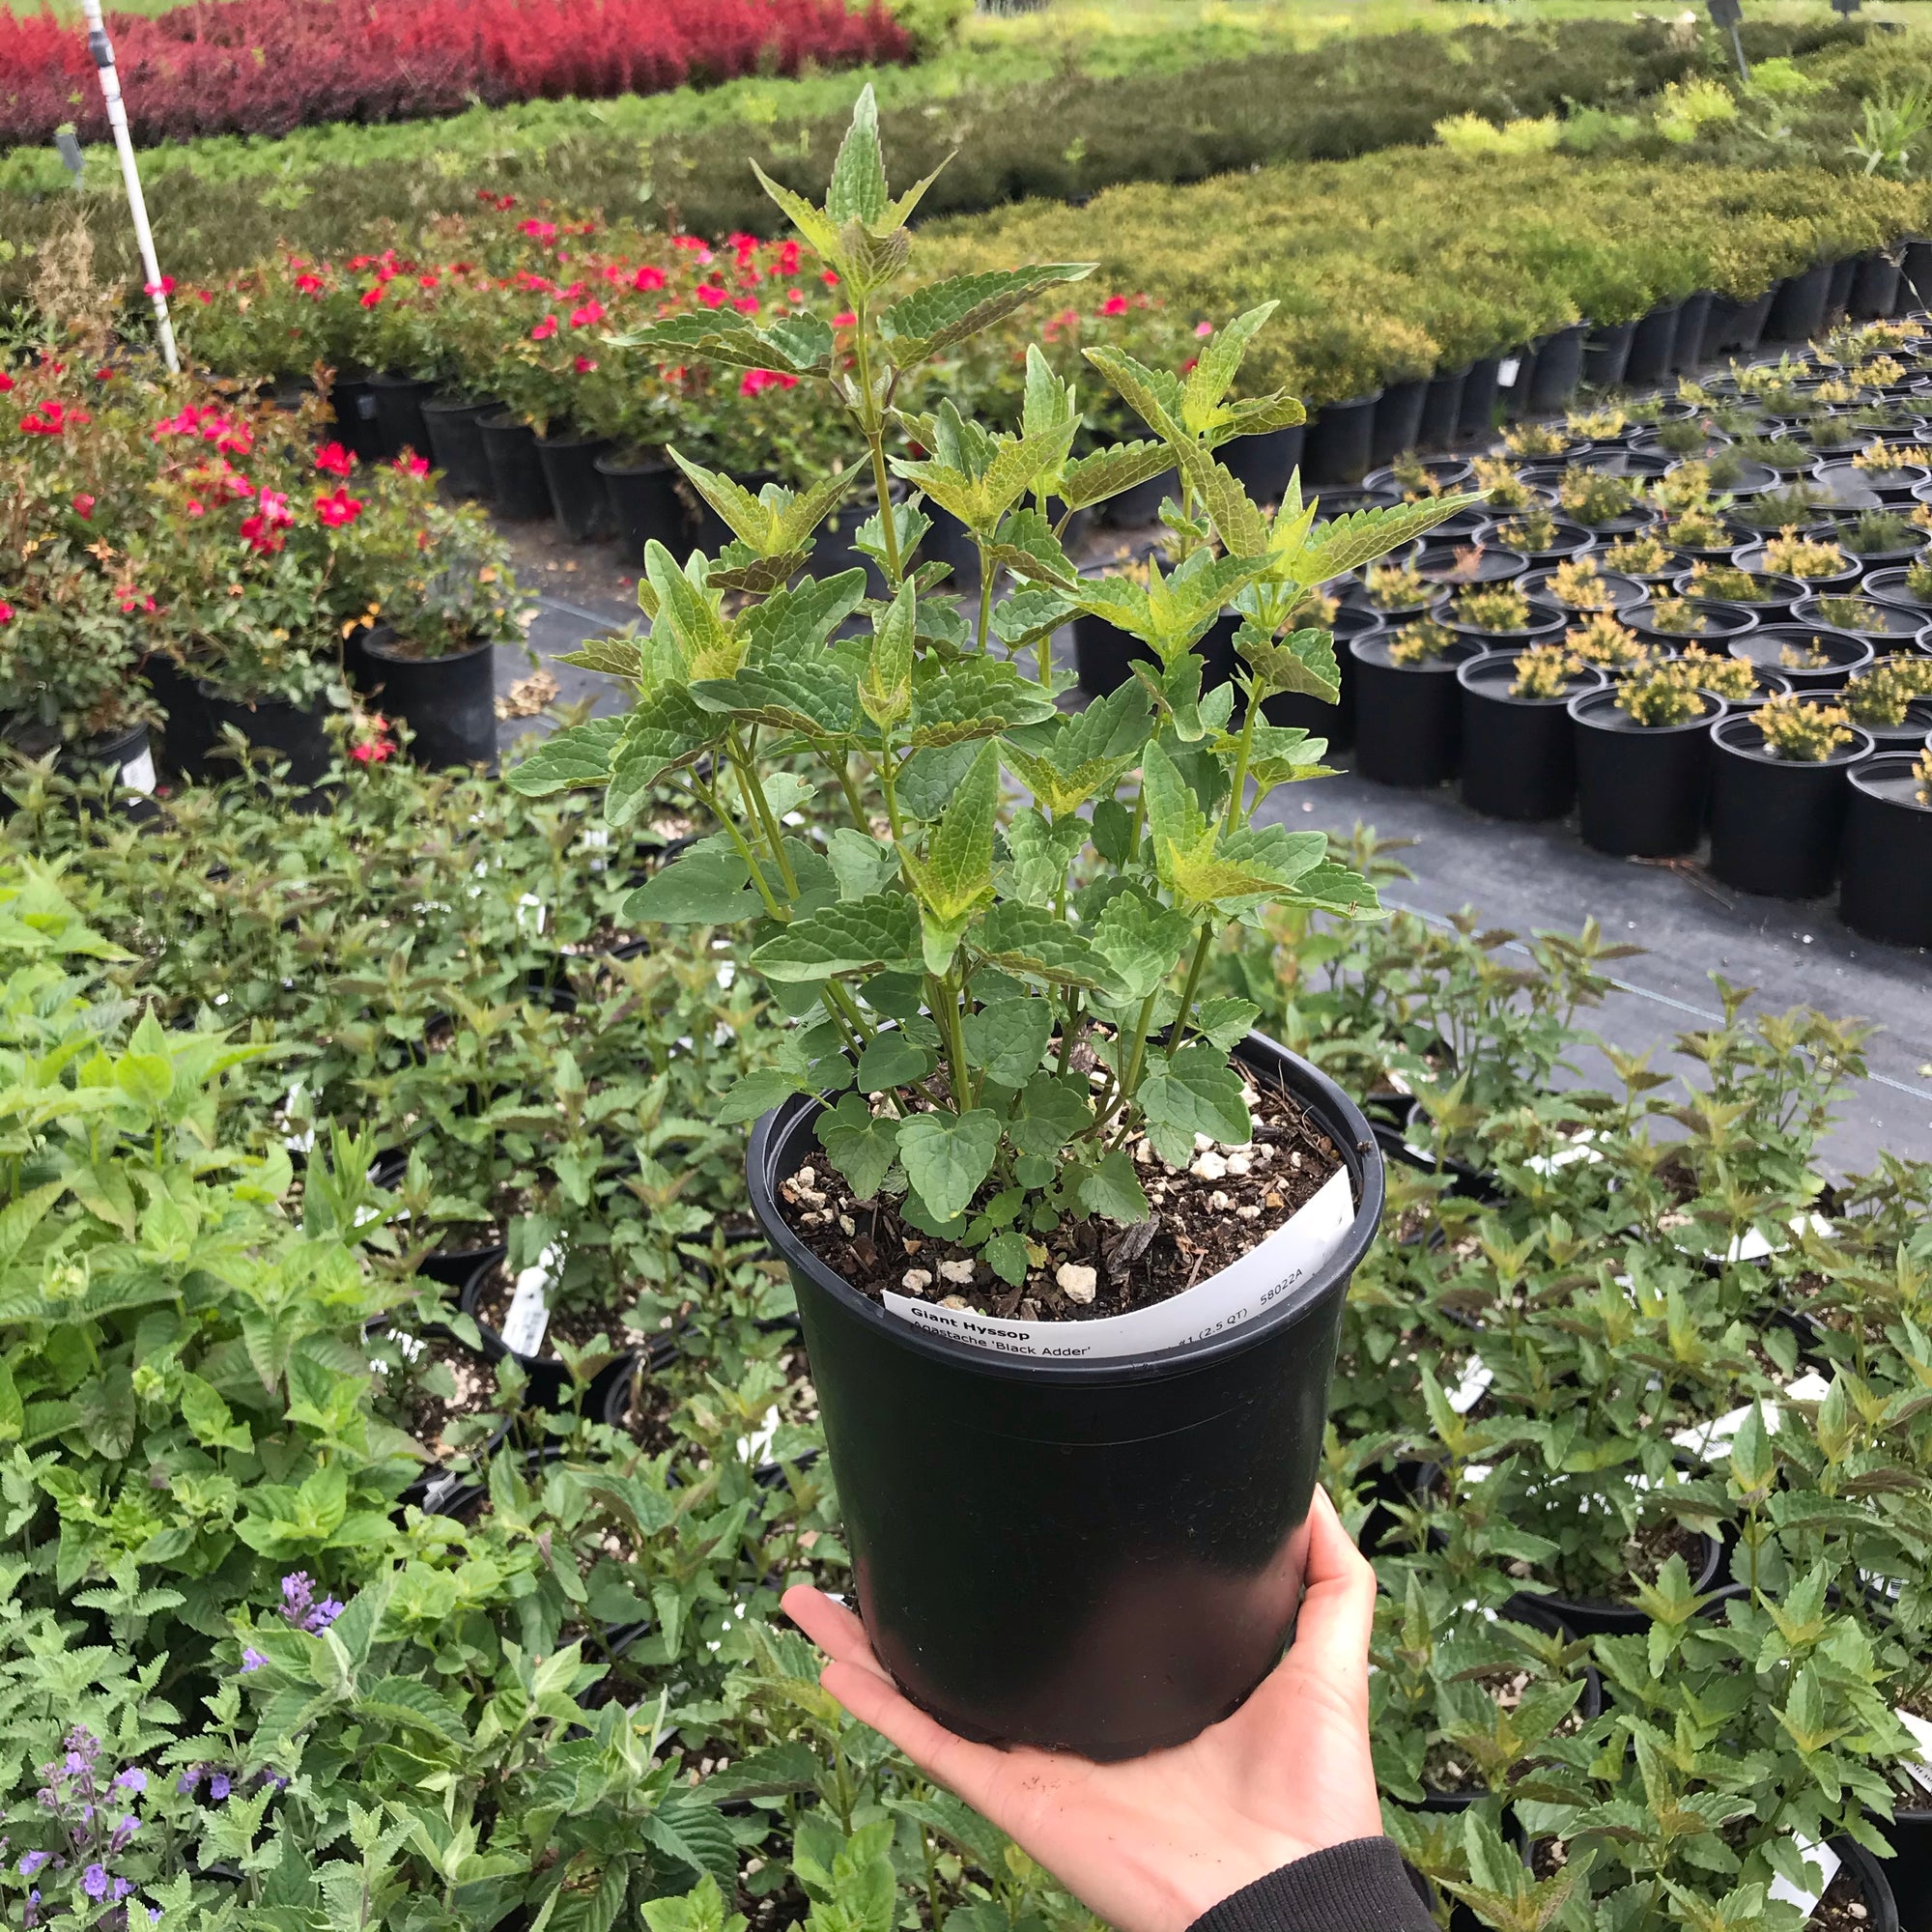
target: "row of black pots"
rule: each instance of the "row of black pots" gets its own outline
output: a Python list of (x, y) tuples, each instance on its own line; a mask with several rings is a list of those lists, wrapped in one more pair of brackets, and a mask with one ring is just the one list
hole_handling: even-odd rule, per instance
[[(1794, 761), (1768, 753), (1749, 709), (1707, 696), (1703, 716), (1682, 724), (1643, 727), (1616, 708), (1615, 694), (1600, 671), (1578, 670), (1562, 696), (1541, 699), (1513, 696), (1514, 657), (1461, 645), (1424, 666), (1395, 665), (1379, 633), (1355, 639), (1356, 768), (1372, 780), (1410, 787), (1441, 784), (1460, 774), (1463, 800), (1485, 815), (1520, 822), (1554, 820), (1576, 807), (1584, 842), (1613, 856), (1655, 858), (1688, 855), (1699, 846), (1708, 823), (1712, 873), (1737, 890), (1780, 897), (1822, 898), (1839, 882), (1840, 916), (1861, 934), (1901, 945), (1932, 945), (1932, 809), (1919, 803), (1912, 771), (1917, 750), (1932, 742), (1932, 722), (1922, 708), (1881, 748), (1866, 730), (1822, 762)], [(1759, 672), (1767, 692), (1784, 684), (1790, 673)]]

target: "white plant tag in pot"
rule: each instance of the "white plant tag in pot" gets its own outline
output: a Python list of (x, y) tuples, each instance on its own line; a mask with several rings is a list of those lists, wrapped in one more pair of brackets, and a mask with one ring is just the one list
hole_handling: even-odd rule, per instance
[(504, 1345), (516, 1355), (536, 1356), (546, 1336), (550, 1313), (546, 1294), (558, 1270), (561, 1258), (554, 1248), (546, 1248), (534, 1264), (518, 1272), (513, 1293), (501, 1330)]
[(1331, 1177), (1312, 1199), (1257, 1246), (1212, 1278), (1156, 1304), (1121, 1315), (1077, 1321), (1030, 1321), (988, 1317), (971, 1309), (954, 1309), (889, 1292), (881, 1297), (889, 1313), (933, 1332), (1003, 1354), (1056, 1360), (1101, 1359), (1163, 1351), (1223, 1333), (1264, 1313), (1323, 1264), (1342, 1243), (1354, 1218), (1355, 1205), (1350, 1174), (1344, 1168)]
[(121, 782), (124, 788), (151, 796), (156, 790), (156, 778), (152, 750), (144, 749), (136, 757), (124, 764), (121, 770)]

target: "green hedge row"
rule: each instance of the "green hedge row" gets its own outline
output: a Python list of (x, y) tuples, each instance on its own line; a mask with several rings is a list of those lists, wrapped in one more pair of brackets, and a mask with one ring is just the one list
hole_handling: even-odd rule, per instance
[[(911, 177), (960, 152), (924, 205), (928, 215), (979, 212), (1035, 196), (1075, 200), (1122, 182), (1184, 183), (1270, 162), (1344, 158), (1400, 144), (1427, 142), (1438, 118), (1471, 110), (1498, 120), (1560, 111), (1567, 101), (1616, 108), (1722, 61), (1719, 43), (1650, 22), (1577, 21), (1341, 38), (1305, 51), (1261, 51), (1188, 67), (1184, 38), (1150, 68), (1124, 74), (1091, 66), (1040, 72), (1037, 56), (995, 55), (980, 74), (956, 55), (882, 89), (883, 135)], [(669, 218), (695, 234), (776, 233), (776, 217), (745, 162), (753, 155), (777, 178), (815, 197), (822, 192), (855, 84), (851, 77), (670, 97), (670, 103), (548, 103), (511, 114), (479, 112), (432, 129), (325, 129), (281, 143), (208, 142), (157, 160), (148, 190), (165, 269), (183, 279), (230, 271), (289, 243), (311, 255), (351, 253), (385, 221), (408, 233), (473, 206), (478, 188), (649, 222)], [(33, 245), (81, 214), (104, 273), (137, 280), (118, 178), (103, 158), (76, 193), (43, 155), (0, 162), (0, 232), (18, 251), (10, 262), (0, 246), (0, 295), (21, 293), (31, 280)], [(1799, 28), (1753, 24), (1747, 40), (1756, 56), (1802, 53), (1858, 39), (1863, 29), (1835, 22)]]

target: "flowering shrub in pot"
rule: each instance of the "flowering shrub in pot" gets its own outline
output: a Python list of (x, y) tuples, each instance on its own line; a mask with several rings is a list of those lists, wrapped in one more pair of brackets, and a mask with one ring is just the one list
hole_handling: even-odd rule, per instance
[[(913, 247), (906, 222), (923, 189), (891, 197), (869, 92), (861, 96), (823, 207), (767, 185), (851, 303), (848, 333), (804, 314), (762, 327), (736, 310), (672, 317), (627, 339), (654, 354), (782, 371), (836, 397), (857, 433), (878, 508), (857, 534), (889, 592), (864, 606), (865, 573), (803, 578), (819, 525), (854, 488), (854, 467), (755, 496), (678, 452), (685, 477), (735, 533), (716, 559), (649, 548), (640, 594), (649, 636), (590, 644), (576, 660), (629, 680), (634, 708), (556, 734), (509, 774), (526, 793), (600, 783), (613, 826), (673, 774), (723, 826), (639, 890), (627, 916), (668, 923), (755, 922), (750, 962), (790, 1020), (771, 1068), (727, 1097), (724, 1118), (759, 1119), (749, 1168), (754, 1208), (794, 1279), (872, 1646), (912, 1696), (963, 1731), (1125, 1756), (1187, 1737), (1238, 1703), (1272, 1663), (1291, 1617), (1340, 1287), (1373, 1234), (1380, 1171), (1359, 1113), (1314, 1070), (1246, 1033), (1253, 1009), (1198, 998), (1217, 929), (1263, 899), (1370, 917), (1373, 890), (1315, 838), (1253, 822), (1269, 791), (1319, 771), (1320, 741), (1262, 720), (1273, 693), (1336, 694), (1328, 633), (1285, 627), (1310, 590), (1415, 538), (1463, 504), (1453, 497), (1315, 524), (1293, 481), (1270, 518), (1214, 456), (1231, 438), (1300, 419), (1290, 397), (1226, 398), (1265, 305), (1218, 329), (1184, 380), (1106, 349), (1088, 355), (1152, 434), (1074, 457), (1078, 395), (1034, 353), (1017, 433), (989, 432), (951, 405), (907, 417), (898, 399), (927, 360), (1085, 268), (998, 270), (892, 296)], [(1060, 541), (1065, 518), (1172, 469), (1180, 474), (1173, 571), (1082, 579)], [(1076, 610), (1102, 614), (1155, 658), (1076, 718), (1058, 713), (1049, 638)], [(982, 562), (970, 610), (941, 596), (944, 568), (910, 568), (932, 499), (971, 530)], [(1231, 606), (1238, 680), (1205, 694), (1195, 645)], [(787, 814), (828, 784), (850, 814), (821, 844), (786, 830)], [(1274, 1259), (1315, 1229), (1293, 1212), (1324, 1187), (1325, 1231), (1293, 1262)], [(1026, 784), (1033, 806), (1002, 822), (1001, 768)], [(1201, 1514), (1196, 1473), (1212, 1464), (1229, 1506)], [(1172, 1560), (1179, 1510), (1207, 1564)]]
[(1848, 801), (1845, 769), (1872, 753), (1873, 739), (1853, 725), (1845, 706), (1793, 695), (1771, 697), (1748, 714), (1722, 719), (1712, 730), (1716, 754), (1712, 784), (1711, 870), (1736, 889), (1782, 897), (1816, 898), (1829, 894), (1835, 876), (1840, 834)]

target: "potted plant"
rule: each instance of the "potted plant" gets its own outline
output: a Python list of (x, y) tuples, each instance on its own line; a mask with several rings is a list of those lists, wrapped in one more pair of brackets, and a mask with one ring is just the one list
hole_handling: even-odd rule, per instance
[(1733, 552), (1731, 560), (1740, 568), (1799, 579), (1816, 594), (1852, 588), (1858, 582), (1861, 570), (1835, 542), (1825, 541), (1786, 528), (1765, 541), (1742, 546)]
[(1733, 655), (1782, 673), (1799, 694), (1817, 694), (1841, 689), (1849, 676), (1868, 667), (1875, 656), (1870, 642), (1853, 634), (1833, 631), (1820, 624), (1771, 624), (1730, 639), (1727, 646)]
[(1562, 612), (1532, 602), (1516, 582), (1472, 585), (1457, 589), (1450, 601), (1446, 628), (1454, 635), (1485, 648), (1525, 647), (1540, 639), (1560, 636), (1566, 620)]
[(1428, 617), (1359, 636), (1348, 645), (1355, 668), (1355, 767), (1362, 776), (1382, 783), (1405, 787), (1428, 787), (1447, 782), (1456, 776), (1460, 754), (1460, 698), (1454, 675), (1461, 662), (1484, 652), (1482, 643)]
[(1668, 649), (1689, 639), (1721, 640), (1746, 635), (1755, 628), (1758, 618), (1748, 608), (1674, 595), (1654, 595), (1649, 603), (1622, 612), (1624, 620), (1645, 640)]
[(1909, 648), (1924, 627), (1910, 611), (1849, 591), (1819, 596), (1807, 596), (1794, 605), (1790, 621), (1799, 626), (1815, 625), (1862, 639), (1876, 652)]
[(1411, 560), (1401, 563), (1389, 562), (1368, 566), (1357, 582), (1350, 584), (1349, 595), (1385, 620), (1393, 621), (1424, 615), (1438, 607), (1448, 594), (1440, 582), (1425, 578)]
[(347, 626), (367, 623), (351, 665), (353, 681), (389, 716), (406, 722), (412, 733), (411, 755), (431, 766), (497, 766), (496, 668), (498, 646), (519, 646), (528, 664), (536, 662), (524, 639), (533, 610), (517, 585), (507, 545), (476, 506), (446, 507), (437, 501), (427, 479), (405, 469), (379, 470), (371, 480), (357, 542), (335, 582), (333, 600)]
[(1684, 570), (1686, 561), (1652, 531), (1645, 530), (1621, 537), (1605, 547), (1601, 554), (1602, 562), (1611, 570), (1651, 586), (1667, 585), (1673, 577)]
[(1656, 520), (1656, 514), (1641, 501), (1637, 483), (1633, 478), (1607, 470), (1572, 466), (1564, 470), (1557, 485), (1557, 508), (1570, 520), (1600, 534), (1622, 535), (1644, 529)]
[(1918, 754), (1903, 753), (1869, 757), (1848, 776), (1851, 789), (1842, 844), (1839, 912), (1849, 926), (1869, 937), (1913, 948), (1932, 945), (1932, 745)]
[(1648, 593), (1645, 586), (1635, 579), (1600, 569), (1598, 557), (1583, 554), (1550, 568), (1529, 572), (1520, 582), (1525, 593), (1573, 614), (1596, 611), (1612, 611), (1644, 602)]
[(1817, 898), (1829, 894), (1836, 871), (1839, 838), (1847, 804), (1846, 769), (1872, 753), (1872, 738), (1852, 725), (1847, 708), (1794, 695), (1770, 697), (1749, 714), (1724, 718), (1712, 730), (1716, 752), (1712, 786), (1711, 868), (1719, 879), (1737, 889), (1779, 897)]
[(1595, 548), (1596, 534), (1556, 516), (1544, 505), (1534, 504), (1499, 520), (1493, 526), (1494, 541), (1501, 547), (1524, 555), (1531, 564), (1541, 566), (1579, 556)]
[(1602, 670), (1607, 676), (1618, 676), (1648, 667), (1668, 653), (1646, 641), (1613, 614), (1599, 611), (1566, 633), (1563, 642), (1565, 650), (1580, 664)]
[(1873, 565), (1898, 565), (1919, 555), (1932, 538), (1925, 527), (1896, 508), (1866, 510), (1854, 519), (1841, 520), (1834, 527), (1833, 538), (1843, 550), (1868, 571)]
[(1932, 562), (1920, 560), (1904, 566), (1873, 571), (1866, 575), (1861, 587), (1864, 595), (1876, 601), (1889, 604), (1918, 615), (1921, 626), (1932, 622)]
[[(1725, 707), (1708, 684), (1724, 661), (1690, 653), (1643, 667), (1610, 689), (1583, 692), (1570, 698), (1567, 709), (1577, 727), (1577, 792), (1582, 838), (1594, 848), (1621, 857), (1670, 857), (1694, 850), (1702, 831), (1710, 763), (1710, 727)], [(1737, 668), (1747, 683), (1749, 670), (1740, 664)]]
[(1853, 723), (1872, 738), (1875, 752), (1918, 751), (1932, 733), (1932, 657), (1899, 654), (1878, 660), (1868, 670), (1853, 674), (1843, 688), (1842, 698)]
[(1670, 588), (1680, 596), (1745, 607), (1756, 612), (1759, 623), (1786, 620), (1797, 601), (1809, 593), (1802, 581), (1766, 572), (1746, 570), (1730, 562), (1699, 561), (1672, 580)]
[[(1269, 518), (1214, 456), (1229, 439), (1299, 419), (1292, 398), (1226, 399), (1265, 306), (1222, 327), (1184, 382), (1108, 348), (1087, 352), (1151, 437), (1073, 458), (1079, 398), (1034, 354), (1017, 433), (988, 433), (946, 402), (902, 427), (920, 457), (889, 456), (899, 378), (1084, 266), (994, 270), (896, 295), (920, 191), (890, 198), (869, 88), (861, 95), (823, 208), (766, 184), (851, 303), (849, 348), (805, 317), (762, 327), (730, 309), (668, 319), (626, 340), (650, 354), (779, 371), (831, 389), (848, 410), (882, 507), (873, 543), (888, 590), (858, 636), (833, 640), (865, 593), (864, 574), (798, 578), (842, 478), (753, 496), (686, 458), (686, 476), (736, 534), (717, 559), (649, 549), (640, 595), (651, 634), (592, 648), (634, 691), (629, 712), (557, 733), (509, 775), (523, 792), (601, 783), (608, 819), (624, 824), (650, 786), (676, 774), (722, 826), (644, 885), (626, 910), (644, 922), (758, 923), (750, 962), (792, 1022), (770, 1067), (725, 1099), (723, 1120), (758, 1118), (748, 1172), (755, 1209), (794, 1284), (872, 1648), (911, 1696), (960, 1732), (1122, 1756), (1179, 1742), (1236, 1706), (1272, 1666), (1297, 1600), (1296, 1542), (1319, 1460), (1325, 1373), (1345, 1283), (1373, 1233), (1381, 1181), (1366, 1122), (1331, 1082), (1245, 1030), (1255, 1009), (1199, 1005), (1202, 975), (1224, 919), (1264, 899), (1365, 917), (1374, 894), (1314, 837), (1253, 825), (1254, 796), (1318, 770), (1319, 745), (1262, 721), (1268, 695), (1337, 689), (1328, 634), (1281, 626), (1309, 589), (1401, 547), (1463, 505), (1454, 497), (1340, 519), (1318, 531), (1293, 481)], [(1146, 584), (1078, 576), (1042, 506), (1072, 512), (1178, 469), (1183, 556)], [(1077, 717), (1058, 712), (1049, 638), (1073, 610), (1096, 611), (1151, 646), (1158, 662)], [(972, 614), (925, 595), (905, 569), (929, 497), (970, 528), (985, 562)], [(1241, 684), (1204, 696), (1192, 644), (1233, 605)], [(822, 846), (784, 826), (814, 782), (845, 801), (852, 818)], [(1033, 803), (1002, 823), (1002, 768), (1025, 783)], [(1307, 1180), (1330, 1188), (1313, 1221), (1300, 1218)], [(996, 563), (1022, 585), (995, 603)]]
[(1570, 697), (1606, 683), (1605, 671), (1581, 662), (1564, 643), (1537, 645), (1520, 654), (1488, 653), (1463, 661), (1455, 672), (1462, 692), (1461, 790), (1465, 804), (1487, 816), (1526, 823), (1563, 816), (1574, 801), (1576, 779), (1575, 732), (1566, 709)]

